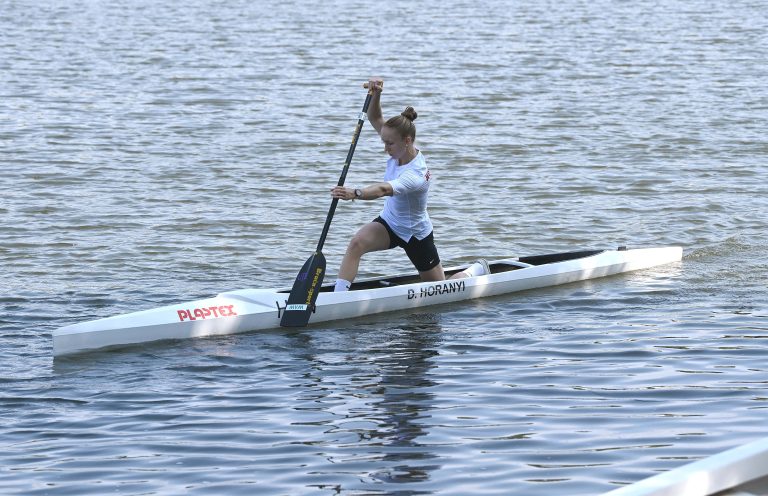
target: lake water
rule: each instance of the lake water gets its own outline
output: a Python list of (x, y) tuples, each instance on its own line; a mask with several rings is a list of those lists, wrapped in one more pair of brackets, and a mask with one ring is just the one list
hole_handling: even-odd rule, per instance
[[(164, 494), (594, 495), (765, 435), (768, 410), (768, 249), (764, 240), (768, 222), (768, 89), (768, 19), (764, 2), (647, 1), (439, 2), (282, 2), (212, 1), (9, 1), (0, 2), (0, 260), (3, 270), (0, 315), (0, 492), (11, 495)], [(389, 117), (411, 104), (419, 111), (417, 140), (436, 179), (429, 206), (444, 264), (578, 249), (678, 245), (685, 249), (683, 262), (627, 275), (449, 306), (285, 331), (156, 344), (53, 361), (51, 332), (64, 325), (213, 295), (234, 288), (288, 286), (317, 242), (365, 94), (360, 85), (372, 74), (385, 77), (384, 114)], [(332, 281), (350, 235), (379, 212), (380, 202), (341, 203), (324, 250)], [(379, 181), (386, 157), (379, 139), (366, 125), (346, 182), (354, 186)], [(366, 257), (361, 273), (368, 276), (410, 269), (404, 254), (392, 252)]]

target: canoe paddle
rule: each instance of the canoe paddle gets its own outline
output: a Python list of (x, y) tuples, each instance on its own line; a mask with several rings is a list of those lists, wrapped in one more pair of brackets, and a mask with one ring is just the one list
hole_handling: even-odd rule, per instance
[[(333, 198), (321, 235), (315, 251), (304, 264), (296, 278), (286, 304), (280, 323), (284, 327), (303, 327), (307, 325), (311, 314), (314, 310), (315, 304), (323, 279), (326, 268), (326, 261), (322, 251), (339, 199)], [(344, 166), (337, 186), (343, 186), (366, 116), (373, 92), (373, 88), (368, 88), (368, 82), (363, 86), (369, 90), (364, 103), (362, 111), (359, 115), (357, 124)]]

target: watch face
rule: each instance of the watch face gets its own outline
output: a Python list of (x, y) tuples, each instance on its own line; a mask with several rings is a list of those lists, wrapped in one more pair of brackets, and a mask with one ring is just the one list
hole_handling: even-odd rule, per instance
[(355, 197), (361, 197), (362, 195), (362, 191), (359, 189), (355, 189), (354, 191)]

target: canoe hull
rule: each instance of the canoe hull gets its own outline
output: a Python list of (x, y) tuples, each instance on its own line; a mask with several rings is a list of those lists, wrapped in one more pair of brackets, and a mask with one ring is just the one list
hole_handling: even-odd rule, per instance
[(753, 496), (768, 494), (768, 438), (762, 438), (752, 442), (679, 467), (603, 494), (605, 496)]
[[(313, 323), (359, 317), (371, 314), (430, 306), (563, 284), (657, 266), (681, 260), (683, 250), (679, 247), (665, 247), (627, 250), (613, 250), (586, 252), (586, 256), (562, 254), (551, 255), (551, 260), (566, 259), (547, 263), (547, 258), (533, 257), (511, 258), (492, 262), (493, 273), (485, 276), (444, 281), (402, 283), (414, 280), (414, 275), (405, 274), (388, 278), (373, 278), (356, 283), (350, 292), (333, 293), (328, 286), (318, 296), (316, 310), (311, 319)], [(76, 324), (61, 328), (53, 332), (54, 357), (99, 349), (162, 340), (224, 335), (278, 328), (290, 289), (247, 289), (223, 293), (215, 297)], [(461, 268), (447, 270), (453, 273)], [(539, 265), (528, 264), (526, 260)]]

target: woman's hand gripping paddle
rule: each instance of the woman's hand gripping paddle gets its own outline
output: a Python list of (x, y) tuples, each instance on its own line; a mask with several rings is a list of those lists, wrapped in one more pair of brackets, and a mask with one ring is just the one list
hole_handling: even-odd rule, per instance
[[(297, 276), (294, 283), (281, 319), (280, 325), (284, 327), (303, 327), (308, 324), (311, 314), (314, 310), (317, 297), (322, 284), (326, 267), (326, 261), (322, 250), (339, 199), (333, 198), (324, 227), (315, 251), (304, 264)], [(343, 186), (366, 116), (373, 92), (373, 88), (369, 88), (367, 83), (363, 86), (369, 89), (362, 111), (359, 115), (358, 121), (344, 167), (338, 182), (338, 186)]]

